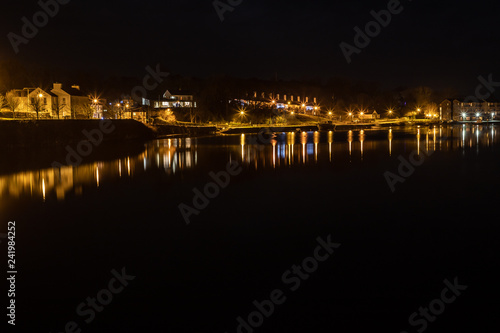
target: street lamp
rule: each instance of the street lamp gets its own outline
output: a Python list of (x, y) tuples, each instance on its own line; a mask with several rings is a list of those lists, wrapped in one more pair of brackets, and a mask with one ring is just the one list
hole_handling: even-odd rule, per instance
[(115, 105), (118, 107), (118, 111), (120, 119), (121, 119), (122, 109), (121, 110), (121, 105), (122, 104), (118, 103)]
[(37, 119), (39, 119), (39, 111), (45, 111), (45, 107), (42, 107), (42, 102), (39, 100), (44, 97), (42, 93), (40, 93), (36, 96), (38, 97), (38, 102), (35, 106), (36, 111), (37, 115)]
[(93, 117), (96, 116), (94, 117), (100, 118), (101, 114), (100, 116), (98, 108), (99, 102), (100, 101), (96, 98), (92, 99), (92, 105), (94, 110), (94, 114)]

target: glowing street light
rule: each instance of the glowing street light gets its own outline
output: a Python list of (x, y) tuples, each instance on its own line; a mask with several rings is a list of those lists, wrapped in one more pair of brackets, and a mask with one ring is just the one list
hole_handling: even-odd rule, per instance
[(90, 96), (89, 97), (92, 102), (92, 107), (94, 112), (93, 117), (101, 118), (103, 115), (100, 111), (99, 104), (100, 106), (98, 98)]
[(118, 110), (119, 119), (122, 119), (122, 114), (123, 110), (121, 109), (122, 105), (119, 103), (116, 104), (116, 105), (118, 109)]

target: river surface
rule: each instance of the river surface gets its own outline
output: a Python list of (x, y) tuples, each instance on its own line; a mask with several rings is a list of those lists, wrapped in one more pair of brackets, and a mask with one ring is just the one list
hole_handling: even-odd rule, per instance
[[(499, 257), (497, 205), (500, 201), (500, 126), (471, 124), (445, 127), (420, 127), (344, 132), (302, 132), (267, 135), (244, 135), (165, 139), (146, 142), (142, 152), (56, 169), (46, 165), (0, 169), (0, 232), (6, 233), (8, 221), (16, 221), (17, 331), (63, 332), (70, 321), (86, 332), (359, 332), (363, 331), (416, 332), (424, 327), (430, 332), (484, 331), (496, 316), (497, 300), (487, 297), (496, 286)], [(431, 320), (419, 315), (409, 324), (409, 316), (441, 297), (446, 280), (469, 286)], [(109, 293), (112, 270), (134, 276), (117, 293)], [(254, 300), (266, 305), (274, 292), (275, 304), (259, 312)], [(102, 306), (88, 311), (87, 298), (97, 297)], [(336, 248), (315, 250), (330, 239)], [(0, 247), (6, 254), (6, 241)]]

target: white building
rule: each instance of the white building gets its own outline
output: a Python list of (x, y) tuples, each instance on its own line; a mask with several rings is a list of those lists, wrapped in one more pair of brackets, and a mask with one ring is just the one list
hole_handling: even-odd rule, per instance
[(17, 107), (15, 111), (15, 118), (36, 118), (38, 113), (38, 119), (60, 119), (83, 118), (91, 118), (95, 117), (97, 109), (91, 100), (80, 91), (79, 86), (75, 86), (63, 89), (62, 84), (58, 83), (54, 83), (53, 88), (49, 91), (39, 88), (31, 88), (15, 89), (8, 92), (6, 98), (8, 103), (9, 98), (13, 98), (17, 103)]
[(11, 98), (17, 101), (17, 107), (15, 111), (15, 118), (31, 118), (35, 117), (38, 110), (38, 118), (42, 119), (47, 118), (52, 118), (52, 109), (57, 97), (55, 94), (46, 91), (40, 88), (25, 88), (23, 89), (15, 89), (10, 91), (6, 94), (7, 102)]

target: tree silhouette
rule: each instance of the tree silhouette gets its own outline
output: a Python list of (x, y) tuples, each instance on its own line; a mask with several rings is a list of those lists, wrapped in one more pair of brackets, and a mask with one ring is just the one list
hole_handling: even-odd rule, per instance
[(13, 115), (13, 119), (15, 119), (15, 114), (16, 112), (19, 108), (21, 104), (21, 100), (20, 99), (15, 97), (12, 93), (7, 93), (5, 99), (5, 106), (11, 111)]
[(30, 105), (31, 111), (32, 109), (35, 113), (36, 111), (36, 119), (39, 120), (39, 116), (40, 112), (44, 112), (45, 110), (45, 105), (43, 102), (42, 98), (41, 98), (37, 96), (32, 102)]

